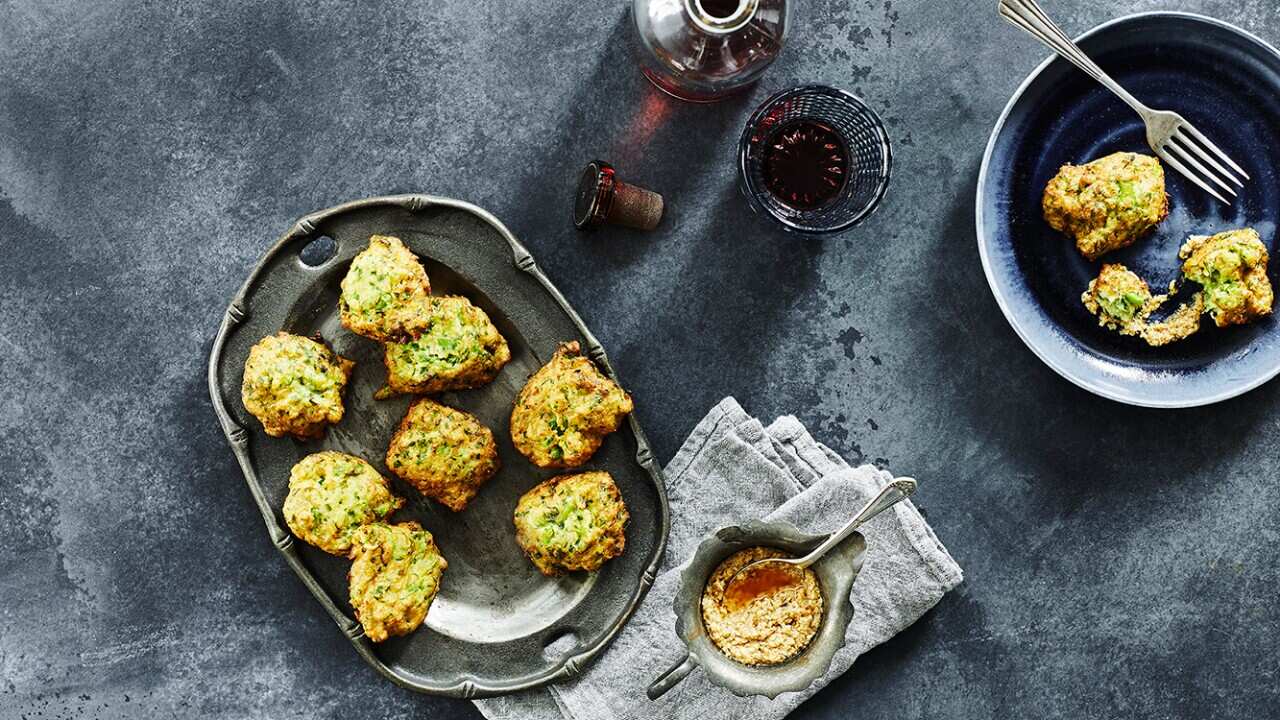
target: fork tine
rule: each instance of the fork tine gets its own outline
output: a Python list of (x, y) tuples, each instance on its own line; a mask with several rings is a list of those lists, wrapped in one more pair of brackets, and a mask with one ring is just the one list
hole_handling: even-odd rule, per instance
[(1170, 137), (1165, 143), (1166, 149), (1176, 151), (1180, 157), (1190, 164), (1193, 168), (1199, 171), (1202, 175), (1215, 183), (1224, 190), (1234, 196), (1237, 194), (1234, 189), (1229, 186), (1215, 174), (1198, 161), (1193, 154), (1192, 154), (1180, 144), (1174, 142), (1174, 138)]
[(1181, 145), (1190, 150), (1197, 156), (1215, 169), (1230, 182), (1243, 188), (1244, 182), (1236, 177), (1232, 172), (1219, 163), (1217, 159), (1196, 142), (1192, 140), (1189, 134), (1183, 134), (1182, 130), (1183, 126), (1179, 126), (1169, 140), (1177, 139)]
[(1161, 159), (1176, 170), (1185, 177), (1213, 196), (1228, 206), (1232, 204), (1224, 198), (1211, 187), (1199, 178), (1194, 175), (1180, 162), (1162, 147), (1156, 150)]
[(1184, 129), (1192, 137), (1201, 144), (1208, 150), (1216, 155), (1224, 162), (1239, 173), (1246, 180), (1251, 180), (1250, 176), (1236, 163), (1189, 122), (1185, 122), (1179, 124), (1179, 129)]

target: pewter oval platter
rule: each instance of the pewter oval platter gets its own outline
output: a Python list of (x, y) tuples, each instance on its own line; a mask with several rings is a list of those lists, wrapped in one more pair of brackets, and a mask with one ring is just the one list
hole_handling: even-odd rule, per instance
[[(617, 379), (601, 345), (539, 268), (530, 254), (494, 216), (468, 203), (426, 195), (406, 195), (356, 201), (303, 217), (268, 251), (229, 306), (212, 347), (208, 377), (213, 406), (264, 519), (270, 540), (364, 659), (380, 673), (402, 686), (422, 692), (466, 698), (492, 696), (526, 689), (574, 676), (610, 642), (648, 590), (666, 541), (668, 509), (661, 473), (634, 415), (581, 470), (607, 470), (612, 474), (630, 511), (625, 553), (594, 573), (578, 573), (551, 580), (538, 573), (515, 544), (512, 514), (519, 495), (556, 472), (537, 469), (512, 448), (508, 424), (513, 401), (529, 375), (548, 360), (561, 341), (576, 340), (606, 374)], [(383, 460), (389, 441), (412, 398), (372, 399), (386, 378), (379, 345), (342, 329), (337, 313), (338, 286), (351, 260), (374, 233), (396, 235), (423, 259), (434, 294), (461, 294), (486, 311), (510, 344), (512, 359), (492, 384), (483, 388), (440, 395), (441, 401), (474, 414), (495, 432), (502, 468), (463, 512), (455, 513), (425, 498), (387, 471)], [(365, 458), (391, 480), (397, 493), (408, 501), (392, 520), (416, 520), (432, 532), (449, 565), (423, 628), (411, 634), (376, 644), (366, 638), (349, 605), (346, 578), (349, 563), (294, 539), (280, 515), (291, 466), (306, 454), (331, 448)], [(308, 337), (318, 332), (334, 350), (358, 363), (345, 392), (345, 418), (317, 441), (270, 438), (242, 405), (239, 386), (250, 346), (280, 329)]]

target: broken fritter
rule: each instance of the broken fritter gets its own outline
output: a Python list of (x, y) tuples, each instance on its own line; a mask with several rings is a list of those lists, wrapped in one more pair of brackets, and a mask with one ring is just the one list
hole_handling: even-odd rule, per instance
[(1201, 324), (1201, 316), (1204, 311), (1203, 293), (1196, 293), (1191, 300), (1181, 305), (1162, 322), (1148, 322), (1142, 331), (1141, 336), (1150, 346), (1158, 347), (1186, 338), (1199, 331)]
[[(1153, 295), (1146, 282), (1123, 265), (1107, 263), (1103, 265), (1097, 278), (1091, 281), (1081, 299), (1086, 308), (1098, 318), (1100, 325), (1126, 335), (1139, 337), (1152, 346), (1161, 346), (1190, 336), (1200, 329), (1199, 318), (1204, 305), (1201, 295), (1197, 294), (1163, 321), (1151, 323), (1150, 318), (1169, 298), (1167, 294)], [(1177, 283), (1170, 283), (1170, 293), (1175, 289)]]
[(1091, 281), (1086, 291), (1082, 294), (1081, 299), (1088, 310), (1098, 318), (1100, 325), (1115, 330), (1125, 335), (1140, 335), (1145, 325), (1146, 318), (1167, 298), (1163, 295), (1153, 296), (1146, 282), (1123, 265), (1109, 263), (1103, 265), (1097, 278)]
[(1212, 236), (1191, 236), (1180, 249), (1179, 256), (1183, 260), (1182, 271), (1186, 278), (1203, 286), (1204, 306), (1218, 327), (1244, 324), (1273, 313), (1273, 291), (1267, 273), (1268, 253), (1257, 232), (1252, 227), (1223, 232)]

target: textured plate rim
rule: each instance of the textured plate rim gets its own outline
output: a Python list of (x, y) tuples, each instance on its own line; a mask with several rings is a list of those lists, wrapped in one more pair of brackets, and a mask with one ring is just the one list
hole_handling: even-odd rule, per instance
[(382, 676), (407, 689), (429, 694), (468, 699), (497, 696), (532, 689), (576, 676), (608, 646), (632, 616), (653, 583), (667, 544), (670, 526), (670, 512), (663, 473), (633, 412), (627, 419), (637, 444), (635, 461), (648, 473), (658, 498), (658, 539), (625, 607), (597, 641), (538, 674), (503, 683), (483, 683), (468, 679), (449, 684), (425, 683), (397, 672), (374, 654), (372, 645), (359, 624), (345, 613), (302, 562), (291, 534), (279, 525), (261, 487), (248, 453), (248, 431), (234, 421), (221, 397), (219, 368), (228, 334), (246, 318), (245, 298), (265, 266), (292, 242), (313, 234), (321, 221), (354, 210), (386, 205), (417, 212), (433, 207), (447, 207), (470, 213), (487, 223), (507, 241), (516, 268), (534, 277), (573, 323), (589, 345), (589, 355), (616, 381), (616, 373), (600, 343), (561, 293), (539, 267), (531, 254), (495, 216), (476, 205), (455, 199), (425, 194), (407, 194), (360, 199), (308, 214), (297, 220), (257, 262), (225, 311), (210, 350), (207, 375), (211, 404), (265, 523), (270, 538), (300, 580), (339, 627), (362, 658)]
[[(1023, 343), (1046, 365), (1061, 376), (1082, 389), (1104, 398), (1135, 406), (1166, 409), (1187, 408), (1214, 404), (1246, 393), (1266, 383), (1280, 373), (1280, 358), (1268, 369), (1249, 381), (1218, 392), (1168, 399), (1128, 391), (1130, 386), (1097, 382), (1092, 378), (1080, 376), (1063, 366), (1033, 342), (998, 287), (987, 251), (987, 238), (983, 214), (986, 182), (990, 161), (998, 139), (1004, 129), (1008, 117), (1025, 92), (1059, 56), (1052, 54), (1044, 60), (1022, 81), (1006, 104), (990, 134), (980, 167), (975, 196), (975, 225), (980, 259), (991, 292), (1005, 317)], [(1120, 24), (1157, 18), (1178, 18), (1208, 24), (1239, 35), (1280, 59), (1280, 51), (1260, 37), (1231, 23), (1201, 14), (1178, 11), (1150, 11), (1130, 14), (1099, 24), (1075, 38), (1079, 42)]]

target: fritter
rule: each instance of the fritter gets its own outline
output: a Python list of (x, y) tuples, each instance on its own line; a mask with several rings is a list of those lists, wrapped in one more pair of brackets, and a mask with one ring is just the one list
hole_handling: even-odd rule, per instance
[(589, 472), (579, 474), (558, 476), (541, 483), (523, 495), (518, 502), (514, 514), (517, 542), (529, 559), (544, 575), (553, 576), (576, 570), (593, 571), (599, 569), (604, 562), (620, 555), (625, 547), (625, 527), (630, 517), (618, 489), (608, 472)]
[(386, 464), (391, 471), (414, 486), (424, 495), (432, 498), (455, 511), (463, 510), (482, 485), (498, 472), (499, 464), (496, 445), (492, 432), (471, 414), (448, 407), (428, 398), (420, 398), (411, 405), (390, 444), (386, 457)]
[(351, 558), (353, 562), (348, 575), (350, 603), (368, 638), (374, 642), (381, 642), (393, 635), (406, 635), (421, 626), (436, 595), (441, 577), (448, 564), (437, 548), (432, 536), (415, 521), (393, 525), (379, 522), (362, 526), (353, 533)]
[(404, 342), (417, 337), (427, 328), (430, 286), (428, 278), (418, 258), (395, 236), (372, 235), (367, 248), (353, 258), (347, 273), (342, 280), (339, 304), (342, 325), (357, 334), (382, 342)]
[(511, 357), (508, 346), (485, 312), (462, 297), (435, 297), (431, 299), (427, 327), (421, 336), (407, 343), (388, 343), (385, 347), (384, 359), (388, 372), (388, 389), (396, 393), (431, 394), (446, 391), (474, 388), (490, 383)]
[(1169, 208), (1163, 169), (1156, 158), (1136, 153), (1119, 152), (1080, 166), (1065, 164), (1046, 187), (1042, 202), (1044, 217), (1051, 227), (1073, 237), (1080, 252), (1091, 261), (1108, 252), (1128, 246), (1153, 228), (1167, 216)]
[(327, 424), (336, 424), (342, 419), (344, 412), (342, 393), (354, 366), (354, 362), (338, 355), (318, 341), (283, 332), (262, 339), (251, 348), (245, 367), (242, 384), (242, 400), (247, 410), (261, 421), (267, 434), (276, 437), (292, 435), (300, 439), (311, 439), (322, 435)]
[[(1098, 277), (1090, 283), (1081, 300), (1089, 311), (1098, 317), (1100, 325), (1117, 331), (1121, 334), (1140, 337), (1151, 346), (1161, 346), (1188, 337), (1198, 331), (1200, 326), (1199, 318), (1204, 306), (1201, 292), (1160, 322), (1150, 322), (1150, 316), (1169, 299), (1168, 294), (1153, 295), (1146, 282), (1122, 265), (1109, 263), (1103, 265)], [(1170, 293), (1176, 288), (1176, 283), (1171, 283)]]
[(1091, 281), (1080, 299), (1089, 311), (1098, 317), (1100, 325), (1116, 330), (1125, 335), (1140, 335), (1145, 325), (1146, 317), (1163, 302), (1165, 296), (1153, 296), (1146, 282), (1123, 265), (1109, 263), (1103, 265), (1097, 278)]
[(582, 465), (599, 449), (605, 436), (617, 430), (622, 420), (633, 408), (632, 399), (616, 383), (604, 376), (590, 360), (582, 356), (577, 341), (561, 345), (550, 361), (530, 378), (518, 396), (512, 413), (510, 426), (514, 446), (535, 465), (546, 468), (570, 468)]
[(1156, 347), (1189, 337), (1200, 329), (1200, 318), (1204, 310), (1203, 293), (1196, 293), (1190, 301), (1183, 304), (1163, 321), (1155, 323), (1147, 323), (1142, 332), (1142, 338), (1150, 345)]
[(333, 555), (347, 557), (351, 548), (351, 536), (360, 526), (383, 520), (405, 502), (392, 493), (387, 480), (362, 458), (334, 451), (323, 451), (309, 455), (294, 465), (290, 473), (289, 490), (283, 506), (283, 514), (287, 524), (295, 536)]
[(1243, 324), (1273, 313), (1273, 292), (1267, 273), (1268, 253), (1257, 232), (1251, 228), (1228, 231), (1211, 236), (1193, 236), (1180, 248), (1179, 257), (1184, 260), (1182, 271), (1186, 278), (1203, 286), (1204, 304), (1218, 327)]

